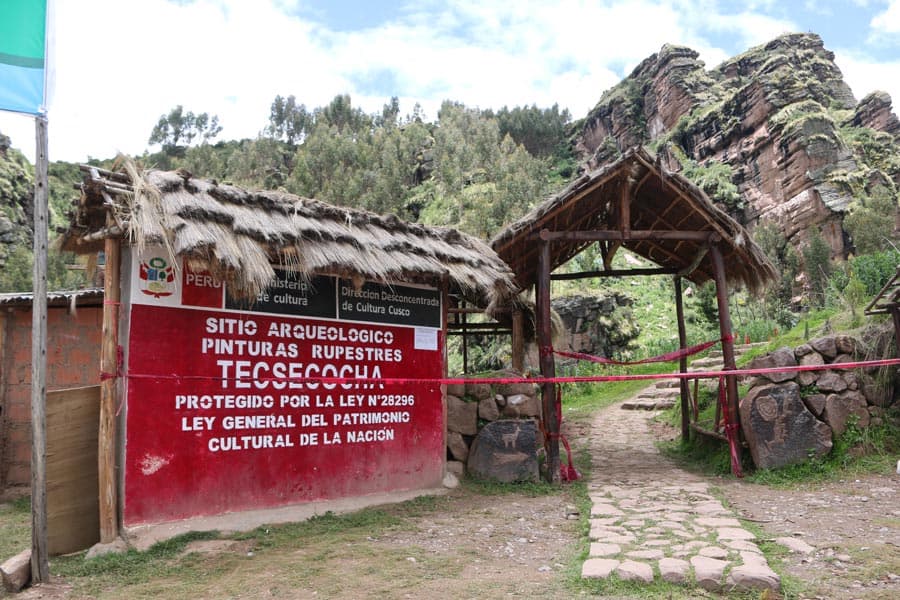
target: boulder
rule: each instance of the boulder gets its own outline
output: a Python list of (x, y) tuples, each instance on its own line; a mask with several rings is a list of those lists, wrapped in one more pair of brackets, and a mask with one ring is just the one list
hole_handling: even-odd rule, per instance
[(825, 336), (810, 341), (809, 344), (812, 348), (821, 354), (827, 359), (834, 359), (838, 354), (835, 338), (834, 336)]
[(776, 468), (807, 460), (811, 456), (821, 456), (829, 452), (832, 446), (831, 429), (815, 417), (800, 398), (799, 387), (795, 382), (772, 384), (752, 389), (740, 403), (741, 426), (757, 468)]
[(0, 579), (2, 579), (3, 588), (9, 592), (14, 593), (18, 592), (29, 583), (31, 576), (31, 549), (27, 549), (10, 558), (0, 565)]
[(870, 417), (865, 397), (859, 392), (846, 391), (841, 393), (835, 393), (827, 395), (823, 417), (833, 431), (835, 436), (840, 435), (846, 431), (848, 423), (852, 415), (857, 418), (857, 425), (861, 427), (868, 426)]
[(496, 401), (492, 396), (479, 401), (478, 406), (478, 414), (479, 418), (488, 421), (496, 421), (500, 416), (500, 412)]
[(825, 407), (826, 398), (826, 394), (811, 394), (811, 395), (804, 397), (803, 400), (808, 409), (818, 418), (821, 417)]
[(878, 382), (875, 378), (870, 375), (863, 375), (860, 388), (868, 403), (868, 404), (881, 407), (889, 407), (893, 401), (893, 393), (894, 387), (892, 382), (884, 383)]
[[(769, 354), (757, 358), (752, 361), (749, 366), (750, 369), (776, 369), (782, 367), (792, 367), (798, 364), (793, 350), (788, 347), (783, 347)], [(779, 383), (793, 379), (795, 376), (795, 372), (773, 372), (758, 375), (774, 383)]]
[(453, 458), (457, 461), (464, 463), (467, 459), (469, 451), (469, 447), (461, 433), (454, 431), (447, 431), (447, 448)]
[(539, 475), (537, 456), (537, 426), (534, 420), (499, 420), (487, 424), (476, 437), (470, 449), (467, 465), (467, 472), (475, 477), (503, 482), (530, 481), (538, 481)]
[(477, 426), (477, 418), (478, 404), (464, 401), (454, 396), (447, 396), (447, 430), (467, 435), (474, 435), (478, 433)]
[(521, 394), (536, 396), (536, 385), (531, 383), (508, 383), (506, 384), (500, 384), (497, 388), (497, 393), (506, 396)]
[(848, 387), (847, 383), (843, 378), (840, 373), (833, 371), (826, 371), (821, 373), (817, 379), (815, 384), (820, 391), (825, 392), (833, 392), (837, 393), (845, 391)]
[(484, 383), (467, 383), (465, 387), (465, 396), (479, 400), (493, 397), (492, 396), (493, 394), (491, 385)]
[(849, 355), (852, 357), (856, 354), (857, 350), (860, 346), (859, 342), (854, 337), (846, 335), (835, 335), (834, 337), (837, 353)]
[(812, 347), (808, 344), (804, 344), (797, 346), (794, 350), (795, 356), (798, 361), (803, 357), (808, 355), (811, 353), (815, 352)]
[(460, 398), (465, 396), (465, 392), (466, 388), (465, 384), (459, 383), (461, 384), (448, 384), (446, 387), (446, 393), (450, 396), (454, 396)]
[[(813, 351), (810, 347), (810, 352), (802, 356), (799, 360), (799, 366), (821, 366), (825, 365), (825, 361), (820, 353)], [(808, 386), (813, 384), (823, 371), (814, 371), (801, 371), (797, 373), (796, 381), (802, 386)]]

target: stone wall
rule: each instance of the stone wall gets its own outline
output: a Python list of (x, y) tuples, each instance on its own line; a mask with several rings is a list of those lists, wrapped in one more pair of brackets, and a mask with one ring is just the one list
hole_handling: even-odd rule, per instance
[[(530, 423), (527, 428), (521, 428), (524, 434), (526, 430), (538, 432), (537, 439), (531, 445), (541, 446), (540, 427), (531, 426), (540, 420), (541, 410), (540, 389), (538, 385), (527, 383), (501, 384), (467, 384), (447, 385), (447, 435), (448, 471), (461, 475), (466, 472), (466, 467), (473, 444), (481, 431), (491, 423), (508, 420)], [(493, 374), (499, 378), (506, 377), (519, 377), (519, 374), (511, 372), (500, 372)], [(518, 445), (522, 447), (525, 440), (519, 440)]]
[[(640, 333), (640, 328), (633, 316), (631, 309), (633, 298), (619, 292), (609, 292), (596, 295), (579, 295), (554, 298), (551, 306), (565, 325), (565, 338), (555, 343), (557, 349), (570, 352), (577, 352), (606, 357), (617, 357), (632, 349), (633, 344)], [(540, 363), (536, 344), (530, 344), (527, 352), (526, 363), (536, 369)]]
[[(862, 428), (883, 422), (885, 410), (893, 404), (893, 384), (878, 384), (873, 370), (841, 368), (791, 372), (775, 372), (752, 378), (748, 392), (740, 401), (741, 427), (757, 468), (777, 468), (827, 454), (831, 450), (834, 439), (844, 433), (851, 422)], [(752, 361), (748, 368), (775, 368), (801, 365), (810, 366), (834, 365), (862, 360), (862, 346), (858, 339), (845, 335), (834, 335), (818, 338), (794, 348), (784, 347)]]

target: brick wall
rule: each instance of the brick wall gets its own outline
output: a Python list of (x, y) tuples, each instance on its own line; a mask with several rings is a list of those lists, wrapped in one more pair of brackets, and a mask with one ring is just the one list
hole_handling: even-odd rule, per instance
[[(30, 485), (31, 411), (31, 353), (32, 315), (30, 307), (14, 307), (0, 314), (0, 432), (0, 490), (7, 486)], [(47, 372), (47, 391), (99, 384), (99, 365), (102, 325), (102, 306), (81, 306), (73, 316), (65, 307), (48, 307)]]

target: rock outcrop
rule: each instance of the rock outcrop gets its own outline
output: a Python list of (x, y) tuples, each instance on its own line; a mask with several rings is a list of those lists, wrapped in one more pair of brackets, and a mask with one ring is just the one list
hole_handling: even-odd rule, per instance
[[(741, 428), (757, 468), (776, 468), (822, 456), (831, 450), (834, 438), (844, 433), (850, 424), (861, 429), (881, 421), (886, 406), (890, 406), (893, 396), (893, 386), (889, 383), (877, 383), (872, 370), (834, 368), (862, 358), (861, 342), (848, 335), (832, 335), (814, 339), (793, 349), (786, 347), (753, 360), (747, 368), (772, 370), (760, 374), (750, 381), (750, 389), (740, 402)], [(806, 366), (809, 370), (784, 371), (780, 368)]]
[[(896, 199), (900, 178), (900, 152), (896, 143), (900, 128), (888, 94), (876, 91), (858, 103), (820, 37), (811, 33), (787, 34), (730, 59), (710, 71), (691, 48), (667, 45), (638, 65), (630, 75), (603, 95), (597, 106), (576, 126), (572, 144), (588, 169), (608, 163), (629, 147), (643, 144), (658, 152), (666, 167), (679, 171), (691, 164), (700, 168), (714, 164), (727, 165), (730, 174), (711, 184), (697, 181), (709, 195), (749, 228), (765, 220), (777, 224), (789, 242), (801, 248), (814, 230), (831, 245), (833, 257), (846, 257), (854, 248), (842, 222), (846, 213), (877, 186), (887, 187)], [(865, 142), (847, 128), (866, 131)]]

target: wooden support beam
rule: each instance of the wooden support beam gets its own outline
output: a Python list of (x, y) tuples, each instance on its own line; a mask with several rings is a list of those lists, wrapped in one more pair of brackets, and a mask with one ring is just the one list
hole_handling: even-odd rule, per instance
[(556, 231), (542, 230), (532, 238), (544, 241), (601, 241), (605, 240), (616, 241), (645, 240), (676, 240), (706, 242), (713, 242), (718, 241), (719, 237), (715, 232), (705, 231), (641, 230), (634, 230), (627, 232), (613, 230), (581, 231)]
[(525, 355), (523, 312), (519, 309), (514, 309), (512, 314), (511, 365), (513, 370), (519, 373), (524, 373), (524, 353)]
[(551, 280), (569, 280), (600, 277), (648, 276), (655, 275), (675, 275), (678, 270), (669, 268), (647, 268), (645, 269), (617, 269), (588, 271), (572, 273), (551, 274)]
[(602, 255), (604, 270), (610, 270), (612, 266), (612, 262), (616, 253), (622, 244), (622, 241), (617, 240), (615, 241), (606, 241), (606, 252)]
[[(120, 297), (120, 239), (107, 238), (105, 244), (104, 299), (102, 331), (101, 358), (101, 386), (100, 419), (98, 439), (98, 465), (100, 532), (100, 543), (110, 543), (118, 537), (118, 491), (116, 473), (116, 415), (118, 379), (118, 336)], [(107, 226), (112, 226), (114, 222), (112, 215), (107, 215)]]
[[(536, 304), (537, 337), (540, 359), (541, 375), (546, 378), (555, 378), (555, 361), (552, 352), (551, 305), (550, 256), (550, 243), (544, 240), (541, 244), (536, 285)], [(559, 424), (555, 408), (555, 384), (545, 382), (542, 386), (542, 417), (545, 436), (546, 468), (545, 479), (551, 483), (560, 483)]]
[[(682, 278), (677, 275), (674, 279), (676, 314), (679, 342), (679, 346), (682, 350), (687, 348), (686, 330), (684, 316), (682, 286)], [(686, 377), (679, 377), (679, 383), (681, 402), (681, 416), (682, 440), (685, 441), (689, 439), (690, 431), (690, 398), (689, 385)], [(687, 356), (681, 355), (679, 362), (679, 373), (687, 373)]]
[[(724, 371), (736, 370), (734, 343), (732, 337), (732, 324), (730, 316), (726, 276), (724, 261), (722, 253), (718, 245), (712, 245), (710, 249), (716, 286), (717, 302), (722, 343)], [(726, 375), (727, 420), (729, 424), (740, 424), (738, 389), (736, 377), (732, 375)], [(738, 426), (737, 433), (737, 440), (740, 444), (741, 432)]]
[(633, 185), (633, 181), (630, 177), (622, 187), (620, 199), (619, 222), (619, 228), (624, 234), (628, 234), (631, 230), (631, 205)]

